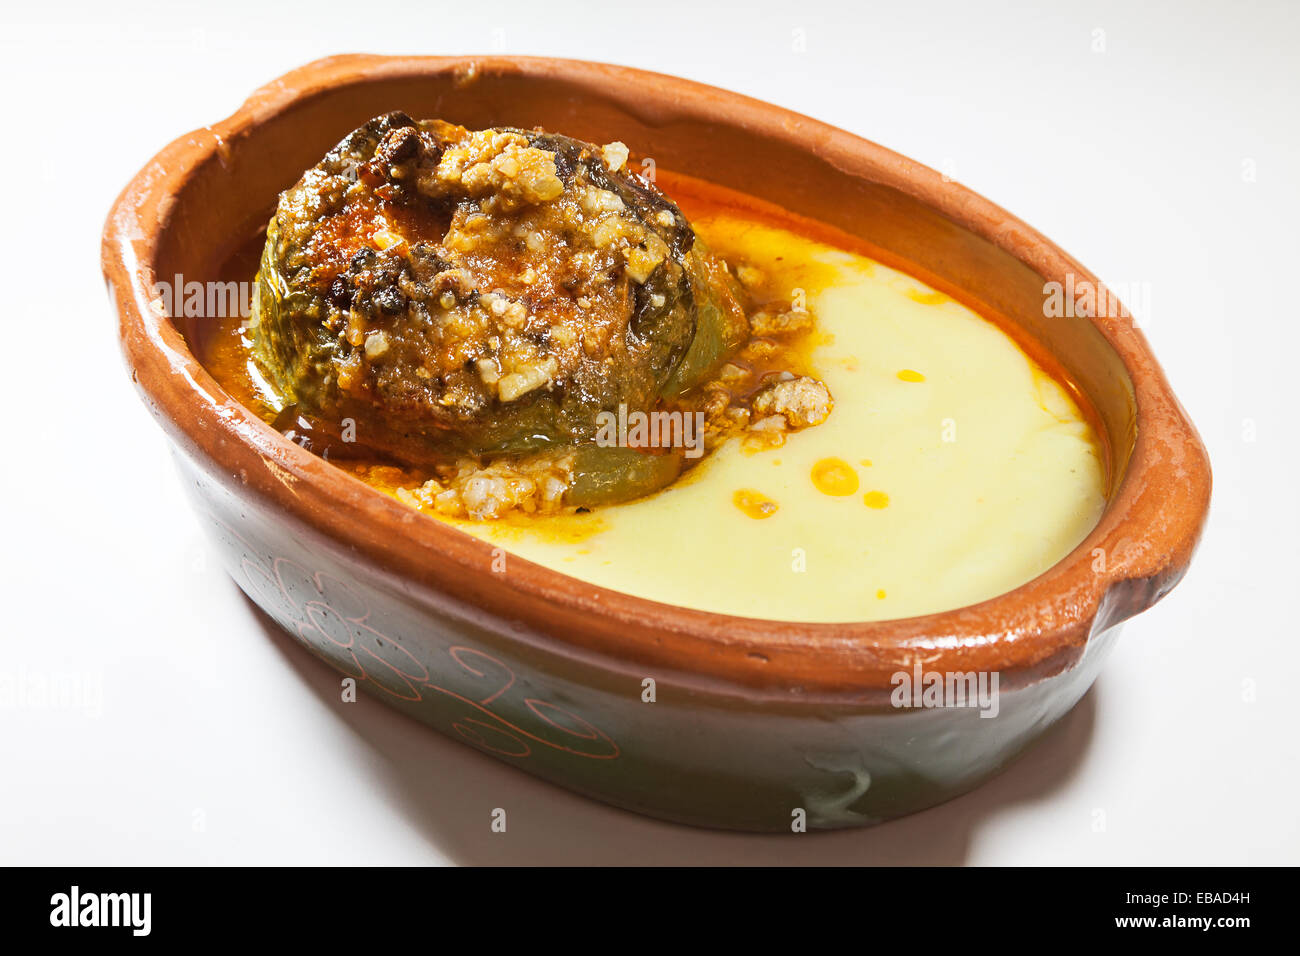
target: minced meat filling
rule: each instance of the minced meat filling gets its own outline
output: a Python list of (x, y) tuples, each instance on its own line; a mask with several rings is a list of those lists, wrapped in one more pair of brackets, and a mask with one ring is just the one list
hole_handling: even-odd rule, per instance
[(405, 442), (474, 451), (580, 438), (591, 432), (594, 412), (624, 402), (634, 408), (650, 408), (695, 334), (699, 292), (718, 299), (731, 296), (727, 288), (698, 288), (694, 235), (678, 211), (653, 189), (608, 164), (611, 153), (562, 137), (512, 130), (469, 130), (439, 121), (417, 123), (402, 114), (389, 114), (353, 133), (281, 198), (262, 265), (260, 353), (278, 385), (309, 409), (342, 411), (367, 405), (399, 418)]

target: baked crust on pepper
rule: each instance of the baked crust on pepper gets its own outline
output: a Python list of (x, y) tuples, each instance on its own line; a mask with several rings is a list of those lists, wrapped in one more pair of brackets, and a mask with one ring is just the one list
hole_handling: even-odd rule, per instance
[[(427, 475), (407, 497), (421, 507), (476, 519), (604, 505), (637, 498), (670, 484), (691, 460), (747, 427), (766, 448), (829, 414), (832, 399), (820, 383), (792, 384), (781, 342), (755, 338), (741, 301), (753, 299), (724, 262), (706, 249), (676, 205), (627, 167), (628, 151), (620, 142), (601, 147), (540, 130), (467, 128), (396, 112), (375, 118), (346, 137), (281, 197), (263, 248), (252, 327), (253, 353), (281, 403), (275, 426), (304, 431), (320, 454), (385, 458)], [(692, 447), (609, 443), (610, 417), (679, 415), (680, 433), (698, 439)], [(763, 334), (792, 341), (812, 326), (808, 315), (768, 323)], [(742, 267), (751, 285), (762, 281), (754, 269)]]
[(259, 276), (254, 342), (262, 368), (278, 391), (305, 413), (335, 421), (351, 417), (366, 444), (414, 464), (453, 454), (516, 454), (591, 441), (599, 412), (620, 406), (648, 411), (699, 383), (748, 337), (748, 326), (729, 272), (700, 245), (678, 207), (626, 167), (627, 150), (616, 143), (602, 149), (555, 133), (513, 129), (470, 130), (440, 121), (416, 121), (400, 111), (376, 118), (348, 136), (282, 196), (270, 226)]

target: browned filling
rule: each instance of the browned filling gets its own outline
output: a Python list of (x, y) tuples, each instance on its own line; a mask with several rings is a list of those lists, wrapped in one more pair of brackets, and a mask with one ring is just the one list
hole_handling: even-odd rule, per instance
[(808, 312), (771, 302), (756, 271), (732, 268), (702, 245), (677, 207), (629, 168), (622, 143), (599, 147), (537, 131), (498, 129), (472, 131), (439, 121), (416, 122), (399, 113), (377, 118), (346, 138), (282, 197), (264, 247), (252, 337), (259, 366), (279, 398), (276, 427), (342, 456), (386, 458), (426, 475), (412, 503), (478, 519), (512, 510), (551, 511), (630, 499), (664, 486), (697, 458), (690, 450), (620, 431), (615, 449), (607, 444), (609, 415), (670, 413), (699, 419), (699, 452), (744, 429), (747, 443), (779, 444), (785, 433), (824, 421), (833, 404), (826, 387), (799, 369), (797, 345), (815, 325)]

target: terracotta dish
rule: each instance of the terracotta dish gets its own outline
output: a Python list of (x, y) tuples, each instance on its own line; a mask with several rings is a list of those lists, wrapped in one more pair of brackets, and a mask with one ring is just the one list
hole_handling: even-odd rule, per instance
[[(171, 441), (191, 497), (237, 584), (292, 636), (393, 706), (521, 769), (611, 804), (675, 821), (752, 831), (870, 824), (927, 807), (971, 788), (1007, 763), (1074, 706), (1094, 680), (1122, 622), (1163, 598), (1185, 573), (1206, 517), (1212, 482), (1207, 454), (1141, 334), (1128, 318), (1046, 316), (1045, 283), (1099, 284), (1093, 275), (1032, 228), (938, 173), (861, 138), (771, 105), (678, 78), (603, 64), (551, 59), (341, 56), (310, 64), (263, 87), (230, 118), (181, 137), (148, 162), (118, 198), (104, 229), (103, 263), (132, 380)], [(495, 574), (492, 546), (405, 507), (281, 436), (224, 391), (190, 353), (185, 320), (172, 318), (153, 293), (154, 282), (179, 274), (203, 282), (266, 223), (277, 196), (347, 132), (394, 108), (469, 126), (539, 126), (598, 143), (620, 140), (660, 165), (752, 195), (860, 237), (876, 256), (1002, 323), (1043, 363), (1074, 383), (1109, 451), (1109, 501), (1097, 527), (1067, 558), (1027, 584), (980, 604), (928, 616), (859, 625), (784, 623), (685, 610), (602, 589), (519, 559)], [(994, 720), (970, 708), (894, 707), (895, 674), (926, 672), (997, 672), (1001, 700)]]

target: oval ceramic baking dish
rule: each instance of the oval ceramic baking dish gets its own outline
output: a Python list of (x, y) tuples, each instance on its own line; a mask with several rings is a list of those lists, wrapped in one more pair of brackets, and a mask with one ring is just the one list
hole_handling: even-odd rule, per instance
[[(1206, 452), (1132, 320), (1095, 314), (1053, 319), (1043, 305), (1048, 284), (1099, 286), (1094, 276), (1029, 226), (935, 172), (863, 139), (768, 104), (685, 80), (609, 65), (551, 59), (342, 56), (313, 63), (264, 86), (231, 118), (178, 139), (146, 164), (119, 197), (105, 227), (103, 261), (132, 378), (171, 440), (192, 497), (238, 585), (302, 644), (394, 706), (523, 770), (615, 805), (673, 820), (728, 828), (786, 831), (803, 816), (814, 827), (860, 826), (914, 811), (967, 790), (1004, 765), (1072, 707), (1092, 683), (1122, 621), (1159, 600), (1184, 575), (1207, 513), (1211, 480)], [(492, 546), (406, 508), (282, 437), (225, 393), (190, 353), (184, 328), (152, 292), (158, 278), (212, 278), (231, 250), (263, 226), (277, 196), (344, 134), (374, 115), (397, 108), (470, 126), (540, 126), (596, 142), (622, 140), (657, 163), (758, 197), (862, 238), (878, 256), (996, 319), (1064, 371), (1093, 409), (1110, 454), (1111, 492), (1101, 522), (1068, 558), (1014, 591), (959, 610), (908, 619), (848, 625), (788, 623), (703, 613), (604, 590), (519, 559), (495, 574)], [(899, 674), (997, 674), (997, 716), (969, 707), (893, 706)]]

